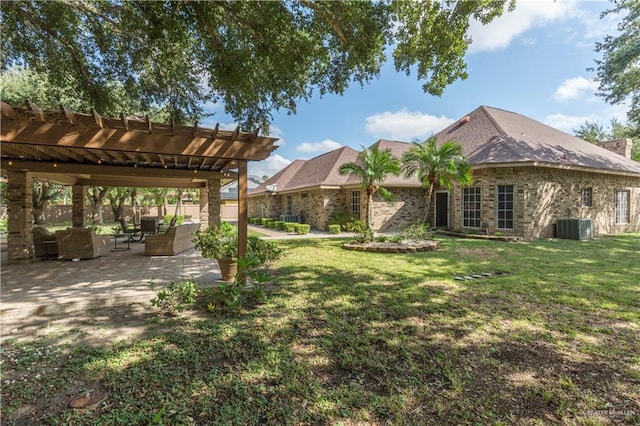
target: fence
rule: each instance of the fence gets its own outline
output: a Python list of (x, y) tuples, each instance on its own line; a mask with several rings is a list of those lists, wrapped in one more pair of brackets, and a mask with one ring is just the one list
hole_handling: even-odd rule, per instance
[[(45, 212), (45, 217), (46, 223), (52, 223), (71, 222), (72, 218), (72, 205), (50, 205)], [(237, 220), (237, 205), (221, 205), (221, 220)], [(191, 217), (195, 219), (199, 218), (199, 204), (183, 204), (178, 214)], [(140, 206), (140, 216), (151, 216), (164, 217), (163, 208), (154, 206)], [(114, 216), (110, 205), (103, 205), (103, 218), (105, 222), (114, 222)], [(130, 217), (134, 214), (131, 206), (125, 206), (124, 211), (125, 216)], [(91, 210), (88, 209), (85, 219), (86, 223), (92, 223), (92, 218)], [(168, 205), (167, 214), (173, 215), (176, 209), (175, 205)], [(0, 217), (6, 217), (7, 213), (6, 205), (0, 208)]]

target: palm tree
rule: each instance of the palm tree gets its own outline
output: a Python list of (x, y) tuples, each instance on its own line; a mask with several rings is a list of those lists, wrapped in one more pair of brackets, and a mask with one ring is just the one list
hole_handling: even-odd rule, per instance
[(399, 160), (395, 158), (389, 149), (380, 151), (376, 145), (370, 149), (366, 148), (358, 154), (357, 161), (342, 164), (339, 169), (340, 175), (354, 175), (361, 179), (360, 187), (366, 191), (367, 197), (366, 227), (371, 230), (373, 200), (373, 196), (376, 192), (385, 200), (393, 200), (393, 194), (379, 185), (385, 180), (388, 175), (400, 176), (401, 170), (401, 166)]
[(412, 147), (402, 156), (403, 168), (406, 177), (410, 177), (416, 174), (426, 191), (425, 210), (423, 216), (423, 223), (430, 223), (432, 201), (436, 184), (451, 189), (455, 181), (463, 185), (468, 185), (473, 182), (472, 167), (462, 155), (462, 146), (452, 141), (448, 141), (437, 147), (435, 135), (422, 143), (414, 142)]

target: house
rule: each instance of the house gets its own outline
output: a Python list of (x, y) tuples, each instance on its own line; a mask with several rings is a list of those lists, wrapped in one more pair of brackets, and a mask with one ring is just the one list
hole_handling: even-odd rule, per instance
[[(437, 188), (434, 205), (434, 226), (494, 233), (498, 231), (527, 239), (552, 237), (557, 220), (567, 218), (591, 219), (595, 235), (640, 231), (640, 163), (630, 160), (631, 140), (606, 141), (597, 146), (519, 114), (487, 106), (481, 106), (435, 135), (439, 143), (451, 140), (463, 145), (463, 154), (473, 166), (474, 183), (467, 187)], [(341, 164), (355, 160), (357, 153), (347, 146), (307, 161), (297, 160), (257, 188), (249, 198), (249, 215), (254, 216), (277, 216), (286, 212), (303, 215), (306, 222), (319, 229), (326, 229), (331, 212), (345, 211), (363, 215), (364, 196), (359, 189), (357, 178), (340, 176), (337, 171)], [(415, 177), (410, 179), (402, 177), (389, 177), (383, 185), (396, 196), (393, 202), (374, 199), (373, 226), (380, 230), (398, 230), (420, 218), (424, 208), (424, 190)], [(412, 146), (408, 142), (381, 140), (374, 144), (381, 150), (389, 149), (399, 158)]]
[[(238, 205), (238, 181), (234, 180), (220, 188), (220, 201), (221, 205)], [(247, 175), (247, 181), (248, 191), (250, 192), (254, 190), (262, 183), (262, 179), (260, 177), (253, 175)]]

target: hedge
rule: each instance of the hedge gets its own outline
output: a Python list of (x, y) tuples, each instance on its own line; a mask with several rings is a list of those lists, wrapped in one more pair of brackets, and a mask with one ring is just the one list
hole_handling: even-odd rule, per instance
[(296, 224), (294, 227), (296, 233), (300, 235), (307, 234), (309, 233), (310, 229), (310, 225), (308, 224)]
[(328, 229), (329, 233), (334, 234), (339, 234), (341, 230), (341, 225), (339, 224), (330, 224), (329, 226), (328, 224)]

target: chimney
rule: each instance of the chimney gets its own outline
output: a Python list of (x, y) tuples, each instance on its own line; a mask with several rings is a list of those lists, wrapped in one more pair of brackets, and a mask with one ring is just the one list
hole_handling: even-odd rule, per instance
[(613, 140), (599, 142), (597, 145), (601, 147), (630, 159), (631, 158), (632, 144), (632, 140), (629, 138), (622, 138)]

